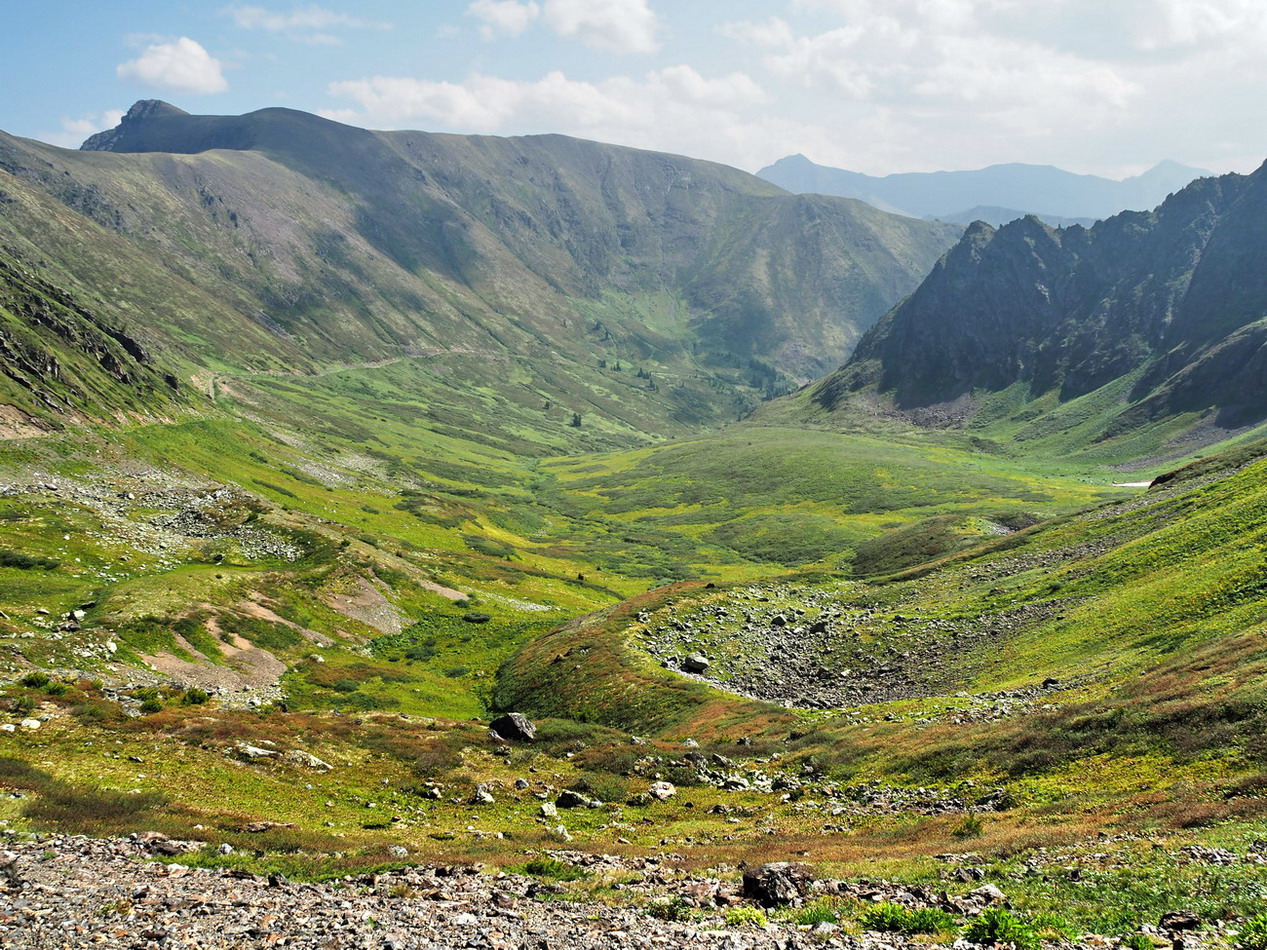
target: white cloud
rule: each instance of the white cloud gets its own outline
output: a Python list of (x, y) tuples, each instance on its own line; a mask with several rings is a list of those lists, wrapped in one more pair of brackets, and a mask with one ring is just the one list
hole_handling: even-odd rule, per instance
[(286, 13), (278, 13), (259, 6), (244, 5), (224, 8), (221, 12), (230, 16), (237, 26), (247, 29), (261, 29), (274, 32), (287, 32), (309, 30), (326, 30), (337, 27), (384, 30), (391, 29), (391, 24), (377, 21), (373, 21), (341, 13), (317, 6), (293, 9)]
[[(324, 113), (355, 124), (511, 134), (556, 132), (709, 158), (753, 169), (795, 151), (819, 162), (871, 173), (977, 167), (996, 162), (1048, 162), (1081, 171), (1123, 175), (1167, 157), (1212, 168), (1253, 168), (1267, 144), (1267, 5), (1260, 0), (844, 0), (786, 0), (776, 5), (748, 4), (754, 19), (725, 21), (725, 6), (717, 5), (711, 46), (696, 34), (698, 16), (676, 20), (671, 35), (656, 16), (654, 0), (462, 0), (461, 6), (486, 38), (552, 33), (592, 48), (623, 52), (655, 50), (659, 41), (693, 44), (670, 49), (672, 67), (615, 75), (618, 65), (586, 76), (545, 65), (532, 81), (502, 77), (489, 67), (465, 78), (442, 74), (426, 79), (379, 77), (329, 86), (337, 110)], [(743, 63), (743, 71), (716, 73), (700, 66), (707, 62)]]
[(546, 22), (553, 31), (562, 36), (575, 39), (594, 49), (618, 53), (646, 53), (656, 51), (659, 47), (656, 35), (659, 29), (658, 17), (648, 6), (647, 0), (545, 0), (543, 11)]
[(483, 21), (480, 30), (481, 39), (492, 40), (500, 36), (516, 36), (524, 32), (533, 21), (537, 19), (541, 11), (537, 3), (532, 0), (521, 2), (517, 0), (475, 0), (467, 8), (466, 13)]
[(121, 110), (107, 110), (101, 113), (88, 113), (76, 118), (63, 117), (60, 122), (61, 127), (58, 131), (38, 133), (35, 137), (41, 141), (67, 148), (77, 148), (87, 138), (97, 132), (117, 126), (125, 113)]
[(748, 158), (755, 148), (768, 147), (769, 131), (756, 114), (768, 96), (752, 78), (741, 72), (709, 77), (684, 64), (648, 72), (641, 77), (615, 76), (596, 82), (574, 80), (555, 70), (534, 81), (516, 81), (476, 73), (459, 83), (400, 77), (379, 77), (330, 84), (330, 94), (355, 103), (355, 108), (325, 111), (321, 114), (339, 121), (376, 127), (435, 128), (466, 132), (517, 134), (550, 131), (626, 145), (734, 162), (737, 152)]
[(215, 93), (224, 91), (229, 87), (223, 75), (220, 61), (211, 56), (199, 43), (186, 36), (169, 42), (156, 42), (148, 45), (139, 58), (118, 65), (116, 71), (119, 78), (134, 81), (144, 85), (195, 93)]

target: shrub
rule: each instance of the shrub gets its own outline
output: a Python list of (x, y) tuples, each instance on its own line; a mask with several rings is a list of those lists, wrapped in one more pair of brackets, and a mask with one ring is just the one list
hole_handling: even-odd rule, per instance
[(592, 796), (603, 802), (611, 802), (623, 800), (629, 796), (629, 783), (627, 779), (621, 776), (599, 772), (594, 772), (584, 774), (571, 786), (572, 790)]
[(56, 780), (52, 780), (43, 786), (38, 797), (24, 808), (24, 816), (45, 823), (55, 823), (68, 831), (82, 833), (90, 829), (95, 832), (108, 831), (152, 821), (146, 816), (167, 802), (165, 796), (158, 792), (128, 793), (76, 785)]
[(1032, 926), (1004, 908), (988, 908), (977, 917), (970, 921), (963, 934), (969, 942), (990, 947), (1000, 944), (1011, 946), (1017, 950), (1041, 950), (1041, 940)]
[(355, 692), (358, 688), (358, 684), (355, 680), (349, 679), (340, 679), (332, 684), (330, 688), (336, 692), (345, 693), (350, 693)]
[(980, 837), (983, 833), (984, 823), (980, 816), (973, 814), (968, 814), (962, 821), (952, 832), (953, 836), (958, 839), (962, 840)]
[(28, 555), (7, 549), (0, 548), (0, 567), (10, 567), (25, 570), (35, 569), (52, 570), (59, 566), (60, 562), (49, 558)]
[(144, 714), (150, 714), (158, 712), (163, 709), (163, 704), (161, 700), (157, 698), (148, 698), (143, 701), (140, 706), (140, 711)]
[(538, 857), (517, 868), (512, 869), (528, 875), (559, 881), (572, 881), (579, 880), (589, 877), (588, 873), (577, 866), (549, 857)]
[(25, 675), (20, 679), (20, 685), (31, 688), (42, 688), (48, 685), (50, 681), (50, 677), (45, 673), (36, 671)]
[(883, 903), (867, 908), (860, 916), (859, 921), (865, 929), (875, 931), (908, 934), (933, 934), (952, 930), (954, 926), (954, 918), (945, 912), (934, 908), (909, 909), (893, 903)]
[(655, 901), (648, 905), (647, 911), (650, 916), (658, 920), (674, 922), (680, 922), (689, 919), (692, 908), (686, 901), (679, 897), (674, 897), (667, 900)]
[(182, 705), (203, 705), (209, 701), (210, 697), (208, 692), (199, 688), (192, 687), (185, 690), (181, 700)]
[(903, 932), (910, 913), (903, 907), (893, 903), (885, 902), (866, 909), (859, 917), (859, 921), (865, 930), (884, 932)]
[(731, 907), (726, 909), (724, 916), (725, 924), (729, 929), (749, 925), (764, 927), (767, 923), (766, 915), (761, 909), (754, 907)]
[(61, 696), (66, 694), (69, 688), (67, 684), (62, 682), (50, 682), (44, 690), (49, 696)]
[(1150, 937), (1142, 933), (1133, 933), (1122, 938), (1121, 946), (1127, 950), (1155, 950), (1155, 945)]
[(838, 923), (840, 918), (840, 903), (837, 899), (830, 897), (820, 897), (796, 911), (793, 915), (793, 920), (799, 925), (812, 926), (819, 923)]
[(1267, 950), (1267, 913), (1254, 916), (1246, 921), (1239, 930), (1234, 942), (1235, 950)]

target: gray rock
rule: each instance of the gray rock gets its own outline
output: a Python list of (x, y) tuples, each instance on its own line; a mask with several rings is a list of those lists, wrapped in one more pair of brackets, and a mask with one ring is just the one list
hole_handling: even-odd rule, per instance
[(651, 784), (647, 791), (650, 796), (660, 801), (665, 801), (674, 796), (677, 791), (676, 787), (671, 783), (666, 781), (656, 781)]
[(796, 903), (804, 898), (813, 879), (809, 866), (798, 862), (771, 862), (743, 871), (743, 896), (767, 907), (771, 907)]
[(573, 790), (568, 789), (561, 792), (556, 799), (555, 805), (559, 808), (571, 808), (588, 807), (591, 801), (584, 795)]
[(496, 719), (490, 723), (490, 729), (498, 734), (502, 739), (529, 742), (535, 740), (536, 726), (525, 716), (516, 712), (511, 712)]
[(711, 665), (707, 657), (699, 653), (695, 653), (687, 656), (682, 662), (682, 669), (686, 672), (690, 673), (701, 674), (707, 671)]

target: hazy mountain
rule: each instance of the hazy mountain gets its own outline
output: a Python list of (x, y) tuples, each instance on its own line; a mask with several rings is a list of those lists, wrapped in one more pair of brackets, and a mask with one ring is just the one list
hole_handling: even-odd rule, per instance
[[(1207, 171), (1165, 160), (1143, 174), (1120, 181), (1089, 175), (1078, 175), (1055, 167), (1012, 163), (996, 165), (977, 170), (895, 174), (879, 177), (815, 164), (802, 155), (788, 156), (761, 170), (756, 175), (794, 193), (813, 193), (855, 198), (882, 209), (905, 215), (971, 223), (975, 209), (989, 209), (989, 213), (976, 216), (997, 225), (1031, 212), (1054, 226), (1074, 222), (1062, 219), (1102, 219), (1123, 210), (1148, 210)], [(1000, 220), (999, 211), (1011, 216)]]
[(1078, 422), (1092, 422), (1098, 439), (1151, 422), (1185, 415), (1227, 428), (1263, 421), (1267, 407), (1267, 166), (1248, 176), (1230, 175), (1196, 181), (1151, 212), (1124, 212), (1092, 228), (1051, 229), (1032, 216), (998, 229), (974, 224), (918, 288), (864, 337), (850, 361), (816, 388), (814, 400), (833, 409), (862, 389), (890, 395), (897, 409), (920, 410), (956, 404), (955, 417), (984, 415), (1026, 420), (1095, 393)]

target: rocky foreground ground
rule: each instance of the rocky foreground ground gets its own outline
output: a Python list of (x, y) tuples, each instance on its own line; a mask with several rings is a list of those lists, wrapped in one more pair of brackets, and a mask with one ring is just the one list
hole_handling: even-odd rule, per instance
[[(612, 906), (561, 899), (562, 888), (528, 877), (462, 866), (408, 868), (325, 883), (298, 883), (236, 870), (211, 870), (155, 861), (156, 854), (181, 852), (181, 844), (153, 835), (110, 840), (49, 835), (11, 843), (0, 854), (0, 946), (7, 948), (274, 948), (397, 950), (439, 950), (443, 948), (567, 950), (643, 947), (691, 947), (724, 950), (794, 950), (811, 947), (856, 950), (901, 950), (929, 946), (929, 938), (872, 933), (850, 934), (827, 922), (812, 928), (784, 920), (726, 928), (720, 905), (742, 903), (736, 886), (700, 876), (674, 880), (672, 891), (701, 908), (687, 921), (661, 920), (649, 914), (646, 905)], [(653, 885), (661, 883), (660, 860), (574, 854), (573, 859), (595, 871), (641, 869), (633, 878)], [(874, 885), (819, 880), (809, 891), (866, 899), (920, 901), (920, 896)], [(1004, 897), (987, 885), (973, 898), (954, 898), (968, 914)], [(1111, 949), (1118, 941), (1089, 936), (1075, 945)], [(1192, 936), (1162, 934), (1165, 944), (1199, 946)], [(967, 950), (973, 946), (959, 939), (954, 946)]]

